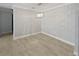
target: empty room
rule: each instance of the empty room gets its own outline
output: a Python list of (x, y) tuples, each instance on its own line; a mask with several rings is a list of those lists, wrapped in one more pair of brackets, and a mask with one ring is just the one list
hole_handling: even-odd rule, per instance
[[(79, 9), (79, 4), (73, 3), (0, 3), (0, 56), (74, 56), (78, 55), (78, 25)], [(5, 34), (5, 31), (8, 31), (8, 33), (6, 32)]]

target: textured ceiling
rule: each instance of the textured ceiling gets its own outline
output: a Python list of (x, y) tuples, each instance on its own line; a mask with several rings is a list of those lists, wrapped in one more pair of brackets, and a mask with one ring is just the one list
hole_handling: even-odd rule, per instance
[(39, 11), (47, 9), (53, 8), (60, 5), (65, 4), (63, 3), (0, 3), (0, 7), (12, 8), (12, 6), (15, 6), (13, 5), (21, 7), (32, 10)]

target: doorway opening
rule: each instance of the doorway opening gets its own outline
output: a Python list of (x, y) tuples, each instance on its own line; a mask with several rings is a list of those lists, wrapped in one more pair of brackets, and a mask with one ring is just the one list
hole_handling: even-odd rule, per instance
[(0, 40), (6, 40), (4, 39), (8, 40), (12, 40), (13, 36), (13, 10), (9, 8), (0, 7)]

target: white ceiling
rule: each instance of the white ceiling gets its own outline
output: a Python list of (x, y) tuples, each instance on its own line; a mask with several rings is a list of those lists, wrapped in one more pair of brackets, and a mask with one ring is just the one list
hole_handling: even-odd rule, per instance
[(65, 4), (63, 3), (0, 3), (0, 7), (12, 8), (12, 6), (17, 6), (25, 8), (31, 10), (40, 11), (48, 9), (53, 8), (60, 5)]

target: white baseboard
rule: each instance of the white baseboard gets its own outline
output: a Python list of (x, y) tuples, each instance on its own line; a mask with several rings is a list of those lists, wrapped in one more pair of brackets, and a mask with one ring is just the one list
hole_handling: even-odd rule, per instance
[(78, 54), (75, 50), (74, 52), (74, 55), (77, 56), (78, 56)]
[(10, 32), (4, 32), (0, 33), (0, 35), (2, 35), (12, 33), (12, 31), (8, 31)]
[(14, 36), (13, 40), (20, 39), (26, 37), (33, 35), (35, 35), (40, 33), (42, 32), (36, 32), (38, 33), (34, 33), (21, 36), (15, 37)]
[[(65, 40), (55, 36), (44, 32), (36, 32), (38, 33), (34, 33), (21, 36), (12, 38), (15, 39), (13, 40), (20, 39), (26, 37), (33, 35), (35, 35), (41, 33), (42, 33), (51, 37), (56, 38), (56, 39), (61, 41), (65, 43), (70, 45), (74, 46), (76, 45), (70, 42)], [(72, 53), (76, 56), (78, 56), (77, 52), (75, 51)]]
[(36, 32), (38, 33), (34, 33), (21, 36), (12, 38), (15, 39), (13, 40), (20, 39), (26, 37), (33, 35), (35, 35), (41, 33), (42, 33), (49, 36), (57, 39), (61, 41), (70, 45), (74, 46), (76, 45), (72, 43), (63, 39), (50, 34), (43, 32)]
[(76, 45), (72, 43), (63, 39), (53, 35), (43, 32), (40, 33), (42, 33), (49, 36), (57, 39), (61, 41), (70, 45), (74, 46)]

